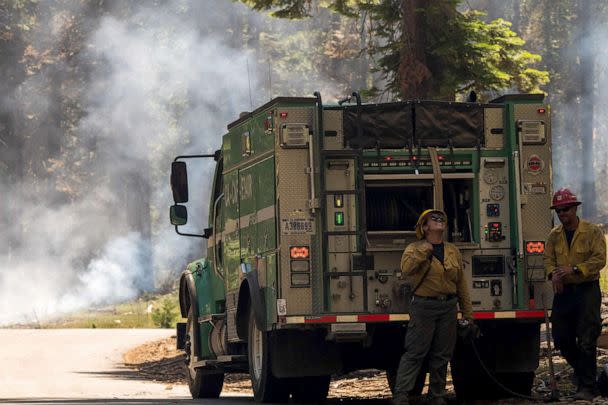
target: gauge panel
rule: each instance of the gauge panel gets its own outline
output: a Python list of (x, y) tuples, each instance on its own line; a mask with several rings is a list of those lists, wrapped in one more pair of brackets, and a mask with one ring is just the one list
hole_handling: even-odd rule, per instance
[(495, 185), (490, 188), (489, 195), (491, 199), (495, 201), (499, 201), (503, 199), (505, 195), (505, 190), (503, 186), (499, 185)]

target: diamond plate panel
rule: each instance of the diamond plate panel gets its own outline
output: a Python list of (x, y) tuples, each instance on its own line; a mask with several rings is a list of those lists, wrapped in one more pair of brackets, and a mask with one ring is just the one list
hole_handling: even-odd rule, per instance
[[(503, 126), (504, 120), (504, 108), (484, 108), (484, 125), (485, 147), (487, 149), (502, 149), (504, 146), (504, 130)], [(499, 129), (503, 131), (498, 134), (493, 134), (493, 129)]]
[[(310, 177), (307, 171), (309, 164), (309, 149), (282, 149), (277, 142), (276, 147), (276, 166), (277, 196), (280, 220), (291, 218), (313, 219), (316, 215), (312, 214), (308, 204), (311, 195), (310, 190)], [(291, 287), (289, 247), (297, 245), (313, 246), (313, 234), (287, 234), (279, 233), (279, 280), (280, 290), (278, 297), (286, 299), (287, 307), (287, 315), (307, 314), (312, 312), (312, 288), (297, 288)], [(313, 109), (281, 108), (280, 112), (287, 112), (287, 118), (277, 117), (279, 124), (286, 123), (300, 123), (307, 124), (312, 131), (313, 125)], [(317, 269), (312, 265), (315, 261), (315, 251), (311, 248), (311, 281), (315, 277)]]
[[(521, 152), (522, 205), (522, 230), (524, 240), (545, 240), (552, 227), (552, 214), (550, 210), (552, 186), (551, 177), (552, 168), (551, 149), (551, 136), (549, 110), (544, 104), (528, 104), (526, 105), (515, 105), (514, 116), (516, 122), (522, 120), (541, 120), (545, 122), (546, 136), (546, 143), (539, 145), (521, 145)], [(538, 108), (545, 108), (545, 114), (538, 113)], [(540, 170), (537, 169), (542, 166)]]
[(240, 341), (237, 334), (236, 325), (236, 314), (237, 310), (236, 306), (237, 298), (237, 291), (227, 293), (226, 298), (227, 325), (227, 340), (233, 342)]

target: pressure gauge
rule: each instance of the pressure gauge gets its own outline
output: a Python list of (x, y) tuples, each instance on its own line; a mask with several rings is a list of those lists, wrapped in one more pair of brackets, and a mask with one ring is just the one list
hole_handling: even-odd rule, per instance
[(496, 185), (491, 187), (489, 194), (491, 199), (496, 201), (500, 201), (504, 198), (505, 192), (504, 187), (500, 185)]
[(496, 171), (493, 169), (487, 169), (484, 171), (483, 178), (484, 182), (488, 184), (492, 184), (496, 183), (498, 179), (498, 175)]

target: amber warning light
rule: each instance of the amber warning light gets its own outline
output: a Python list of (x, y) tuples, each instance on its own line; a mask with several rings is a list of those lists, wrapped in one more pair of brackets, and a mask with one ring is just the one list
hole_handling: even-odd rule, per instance
[(294, 246), (290, 248), (290, 257), (293, 259), (308, 259), (309, 257), (309, 247), (307, 246)]
[(541, 241), (530, 241), (526, 242), (526, 253), (529, 254), (543, 254), (545, 250), (545, 242)]

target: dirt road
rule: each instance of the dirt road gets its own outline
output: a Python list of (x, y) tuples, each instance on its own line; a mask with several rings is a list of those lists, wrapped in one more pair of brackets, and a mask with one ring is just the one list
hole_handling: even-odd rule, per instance
[[(124, 367), (123, 354), (147, 342), (165, 339), (174, 334), (173, 330), (145, 329), (0, 329), (0, 404), (52, 404), (56, 405), (103, 404), (146, 405), (177, 404), (241, 405), (254, 403), (250, 393), (227, 392), (218, 400), (192, 401), (186, 385), (172, 382), (154, 382), (134, 368)], [(337, 401), (328, 402), (353, 405), (388, 404), (387, 400), (355, 400)]]
[(175, 332), (170, 330), (148, 329), (57, 329), (39, 330), (13, 329), (0, 329), (0, 403), (37, 404), (123, 403), (154, 404), (180, 402), (175, 400), (188, 398), (187, 387), (143, 381), (132, 377), (132, 371), (122, 366), (122, 354), (130, 348), (149, 341), (168, 337)]

